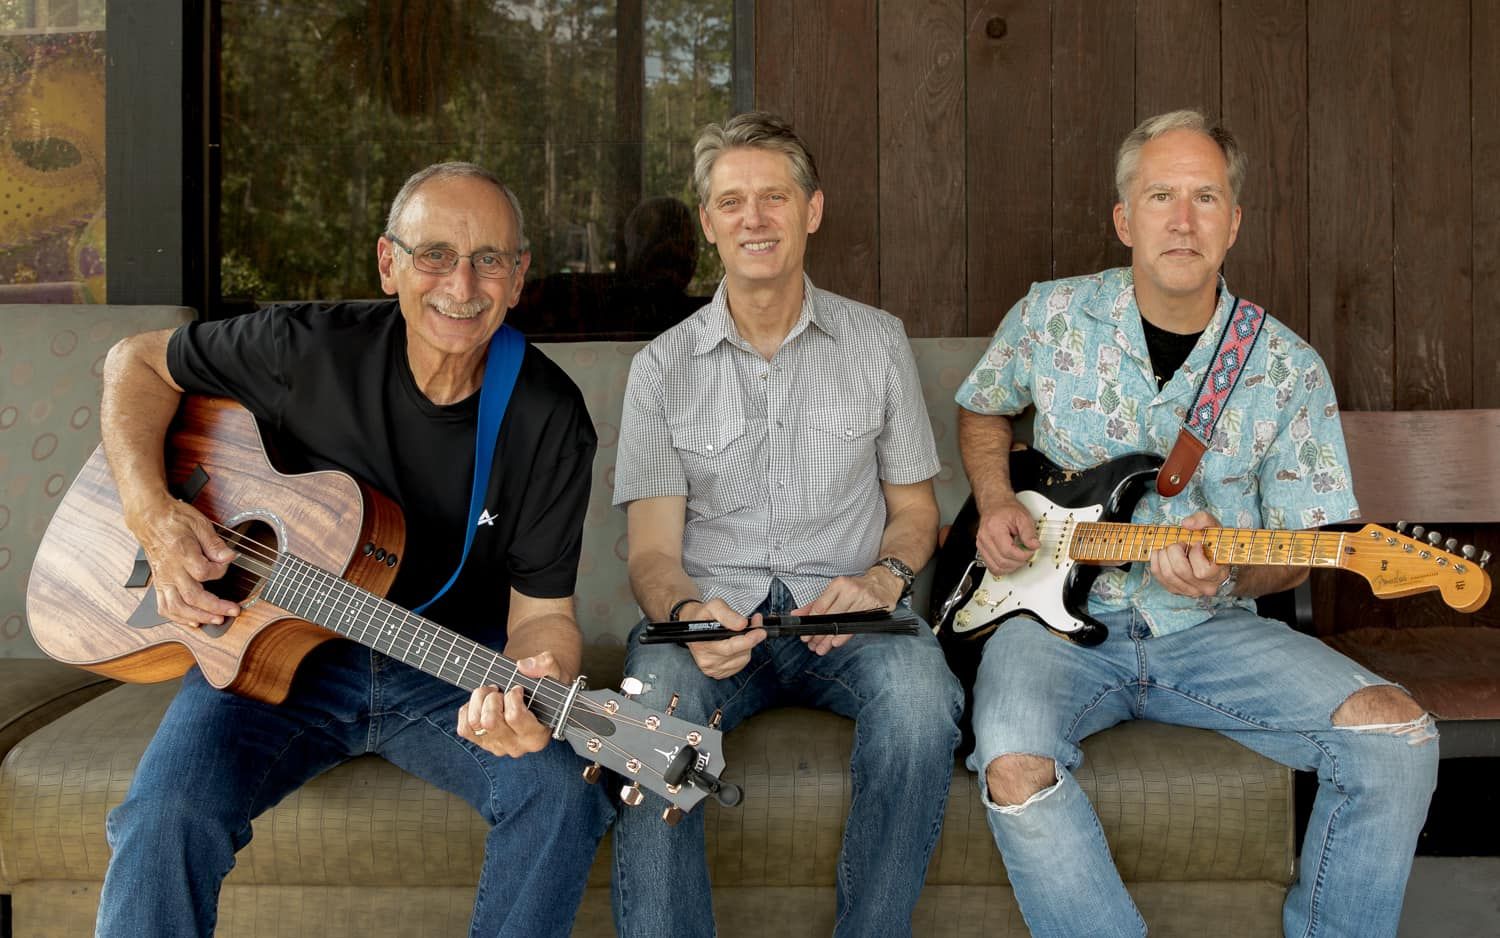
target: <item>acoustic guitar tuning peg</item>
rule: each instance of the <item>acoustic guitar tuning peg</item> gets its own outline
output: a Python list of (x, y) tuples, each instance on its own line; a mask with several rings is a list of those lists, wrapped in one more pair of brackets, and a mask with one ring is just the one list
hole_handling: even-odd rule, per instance
[(1491, 552), (1488, 550), (1483, 551), (1478, 560), (1478, 564), (1483, 570), (1491, 558)]
[(675, 827), (680, 821), (684, 815), (682, 809), (676, 806), (672, 806), (665, 809), (662, 814), (662, 819), (668, 826)]
[(1395, 526), (1397, 531), (1401, 533), (1406, 533), (1407, 522), (1403, 520), (1396, 522)]
[(597, 761), (585, 767), (582, 771), (582, 776), (588, 784), (594, 784), (598, 781), (601, 771), (601, 766)]
[(634, 698), (644, 691), (644, 683), (639, 679), (632, 676), (627, 676), (621, 681), (620, 688), (622, 694), (629, 698)]
[(680, 699), (678, 694), (674, 693), (664, 711), (665, 715), (672, 715)]
[(1428, 532), (1426, 539), (1429, 544), (1436, 546), (1441, 542), (1442, 538), (1441, 534), (1437, 530)]
[[(722, 711), (717, 709), (716, 709), (712, 715), (708, 722), (708, 726), (713, 729), (717, 729), (722, 721)], [(1488, 553), (1486, 553), (1486, 557), (1488, 557)]]
[(1450, 537), (1445, 541), (1444, 548), (1451, 553), (1456, 552), (1458, 545), (1458, 539)]
[(1475, 558), (1477, 551), (1473, 544), (1465, 544), (1462, 548), (1461, 552), (1465, 559), (1472, 561)]
[(1410, 534), (1411, 537), (1418, 540), (1422, 539), (1426, 531), (1425, 527), (1421, 525), (1417, 525), (1412, 527)]
[(644, 799), (644, 794), (637, 783), (633, 785), (622, 786), (620, 794), (621, 801), (628, 806), (633, 807), (638, 806)]

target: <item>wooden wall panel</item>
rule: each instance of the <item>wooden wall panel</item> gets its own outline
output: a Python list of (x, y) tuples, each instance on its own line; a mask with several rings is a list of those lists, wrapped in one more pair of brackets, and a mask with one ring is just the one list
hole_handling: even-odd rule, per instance
[(791, 120), (817, 160), (826, 203), (822, 229), (810, 239), (806, 269), (816, 285), (870, 304), (879, 303), (879, 211), (877, 81), (876, 0), (829, 0), (813, 3), (788, 0), (763, 1), (757, 8), (757, 106), (774, 110)]
[(1128, 251), (1115, 237), (1110, 210), (1116, 199), (1113, 175), (1114, 150), (1134, 125), (1135, 47), (1134, 0), (1055, 0), (1053, 23), (1053, 275), (1061, 278), (1128, 264)]
[(880, 282), (880, 305), (905, 319), (909, 336), (961, 335), (967, 330), (966, 278), (964, 50), (965, 0), (911, 0), (903, 3), (882, 3), (879, 14), (879, 170), (880, 268), (891, 273)]
[(967, 18), (967, 162), (969, 167), (967, 200), (968, 310), (966, 329), (949, 334), (991, 335), (1008, 309), (1022, 298), (1032, 283), (1052, 276), (1052, 100), (1050, 77), (1052, 54), (1052, 19), (1049, 5), (1028, 0), (969, 0)]
[(1472, 87), (1473, 246), (1473, 318), (1474, 380), (1473, 407), (1500, 407), (1500, 0), (1473, 0), (1471, 45)]
[(755, 0), (754, 101), (757, 108), (791, 116), (797, 92), (798, 61), (796, 57), (796, 24), (795, 11), (799, 0)]
[(1213, 115), (1221, 112), (1221, 24), (1219, 6), (1198, 0), (1138, 0), (1136, 16), (1136, 46), (1135, 115), (1137, 122), (1154, 115), (1182, 108), (1196, 108)]
[(1330, 367), (1341, 406), (1346, 409), (1387, 410), (1394, 402), (1393, 346), (1392, 137), (1389, 116), (1393, 103), (1390, 62), (1392, 19), (1389, 0), (1329, 0), (1312, 5), (1309, 12), (1309, 231), (1310, 294), (1308, 336)]
[(1463, 62), (1469, 47), (1469, 0), (1398, 0), (1392, 41), (1394, 101), (1394, 307), (1397, 335), (1395, 360), (1397, 409), (1466, 407), (1472, 399), (1472, 292), (1473, 210), (1468, 62)]
[(1250, 155), (1250, 166), (1241, 200), (1244, 212), (1238, 238), (1226, 261), (1226, 274), (1230, 289), (1259, 303), (1299, 333), (1307, 335), (1308, 293), (1307, 9), (1305, 0), (1227, 0), (1223, 7), (1223, 110), (1226, 120)]

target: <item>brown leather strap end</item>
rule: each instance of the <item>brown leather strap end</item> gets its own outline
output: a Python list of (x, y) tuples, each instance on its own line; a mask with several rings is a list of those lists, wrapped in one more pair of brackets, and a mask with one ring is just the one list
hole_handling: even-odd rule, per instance
[(1206, 445), (1184, 427), (1180, 432), (1171, 452), (1159, 472), (1157, 480), (1157, 491), (1164, 497), (1174, 497), (1184, 489), (1200, 461), (1206, 449)]

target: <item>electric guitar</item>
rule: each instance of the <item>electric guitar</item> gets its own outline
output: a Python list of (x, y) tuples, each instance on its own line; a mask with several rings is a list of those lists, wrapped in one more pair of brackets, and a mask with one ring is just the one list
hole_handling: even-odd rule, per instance
[(1152, 551), (1177, 543), (1202, 544), (1218, 564), (1346, 569), (1366, 577), (1377, 597), (1392, 598), (1437, 589), (1448, 606), (1465, 613), (1479, 609), (1490, 595), (1491, 581), (1483, 568), (1489, 557), (1487, 550), (1476, 562), (1472, 545), (1455, 555), (1456, 541), (1440, 550), (1435, 532), (1428, 542), (1372, 524), (1354, 532), (1212, 528), (1196, 531), (1170, 525), (1140, 525), (1128, 523), (1135, 507), (1155, 478), (1163, 459), (1148, 453), (1125, 455), (1083, 471), (1061, 469), (1035, 450), (1015, 450), (1010, 457), (1011, 484), (1035, 522), (1040, 546), (1024, 566), (997, 578), (976, 554), (977, 510), (972, 496), (960, 511), (938, 556), (934, 579), (932, 623), (951, 660), (978, 658), (982, 640), (1010, 616), (1027, 612), (1052, 631), (1082, 645), (1097, 645), (1107, 637), (1107, 628), (1087, 613), (1088, 592), (1103, 567), (1148, 561)]
[(639, 804), (642, 785), (670, 802), (664, 817), (671, 824), (710, 794), (728, 806), (739, 802), (740, 789), (717, 778), (724, 766), (721, 731), (648, 710), (616, 690), (587, 690), (582, 677), (571, 683), (525, 677), (512, 659), (381, 598), (394, 582), (406, 536), (400, 510), (389, 498), (345, 473), (326, 471), (286, 476), (270, 466), (255, 418), (231, 400), (186, 396), (168, 435), (166, 461), (171, 489), (206, 515), (236, 554), (225, 577), (208, 587), (240, 605), (242, 612), (219, 626), (184, 627), (160, 616), (145, 557), (125, 526), (120, 499), (101, 447), (97, 448), (61, 502), (44, 534), (28, 585), (27, 614), (39, 648), (58, 660), (127, 682), (158, 682), (180, 676), (196, 663), (211, 685), (272, 704), (285, 700), (298, 664), (317, 644), (343, 636), (469, 691), (484, 685), (522, 686), (530, 712), (592, 764), (582, 771), (593, 782), (603, 765), (627, 779), (621, 798)]

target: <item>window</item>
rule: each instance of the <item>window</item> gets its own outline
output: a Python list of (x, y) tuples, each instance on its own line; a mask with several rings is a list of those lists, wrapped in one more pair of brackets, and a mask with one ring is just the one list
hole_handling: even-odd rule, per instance
[(105, 0), (0, 0), (0, 303), (65, 302), (105, 303), (105, 123)]
[(689, 183), (692, 141), (702, 125), (730, 114), (734, 0), (306, 0), (221, 0), (221, 290), (227, 302), (380, 297), (374, 245), (394, 193), (409, 174), (432, 162), (459, 158), (486, 165), (508, 183), (522, 202), (533, 261), (525, 298), (511, 320), (536, 339), (654, 334), (702, 303), (718, 280), (717, 256), (702, 243)]

